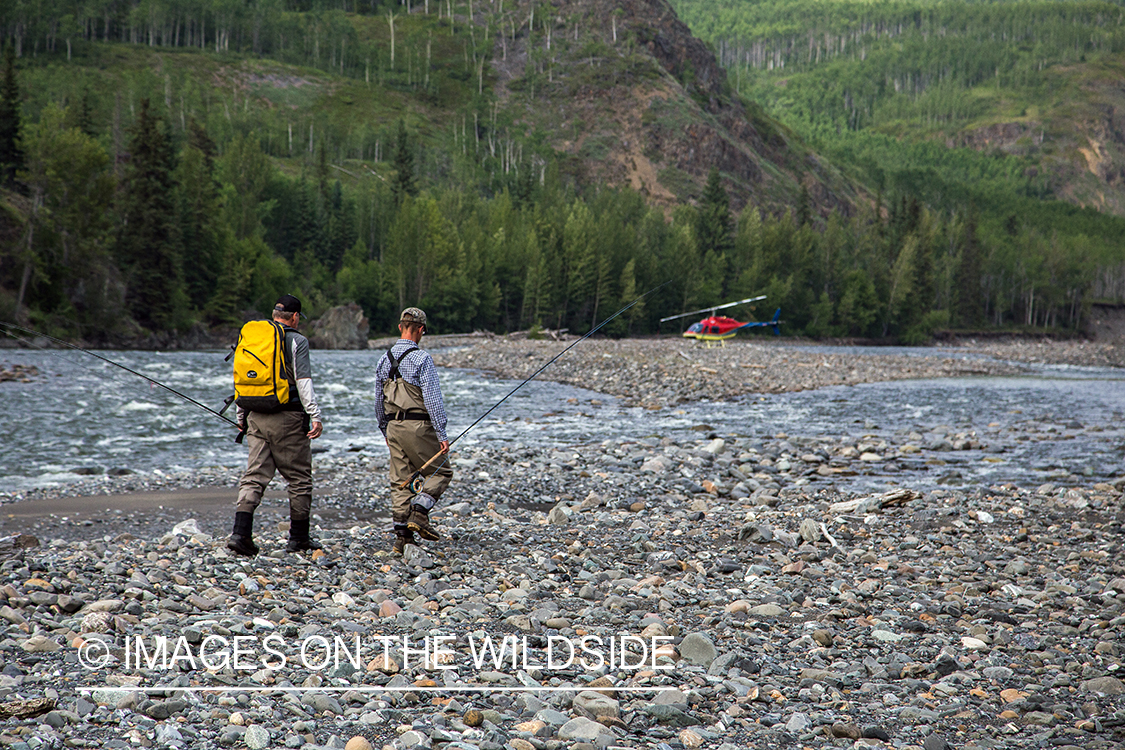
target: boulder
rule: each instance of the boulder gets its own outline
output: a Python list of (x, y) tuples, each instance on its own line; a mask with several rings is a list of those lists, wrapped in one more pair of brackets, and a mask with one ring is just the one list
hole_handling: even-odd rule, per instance
[(308, 328), (308, 339), (312, 348), (323, 349), (367, 349), (367, 338), (370, 328), (369, 323), (360, 306), (354, 302), (348, 304), (331, 308), (317, 319), (311, 322)]

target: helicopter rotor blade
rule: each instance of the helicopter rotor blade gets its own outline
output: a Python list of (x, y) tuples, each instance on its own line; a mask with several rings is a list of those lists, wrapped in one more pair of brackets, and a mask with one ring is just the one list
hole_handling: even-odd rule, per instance
[(766, 299), (766, 295), (762, 295), (755, 297), (749, 298), (733, 302), (667, 317), (660, 319), (660, 323), (679, 318), (686, 317), (703, 313), (712, 313), (717, 310), (723, 309), (739, 305)]

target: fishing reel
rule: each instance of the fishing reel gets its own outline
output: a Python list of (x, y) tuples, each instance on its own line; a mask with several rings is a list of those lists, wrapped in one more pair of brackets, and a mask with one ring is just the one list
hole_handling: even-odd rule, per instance
[(421, 493), (424, 487), (426, 477), (422, 476), (421, 472), (416, 472), (411, 478), (409, 484), (409, 488), (412, 494), (416, 495)]

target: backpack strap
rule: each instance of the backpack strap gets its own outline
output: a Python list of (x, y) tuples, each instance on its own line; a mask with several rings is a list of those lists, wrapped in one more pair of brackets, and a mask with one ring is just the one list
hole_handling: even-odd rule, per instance
[(396, 380), (400, 379), (399, 367), (407, 355), (414, 351), (420, 350), (416, 345), (408, 348), (396, 359), (392, 353), (393, 349), (387, 349), (387, 358), (390, 363), (390, 368), (387, 379), (390, 380)]

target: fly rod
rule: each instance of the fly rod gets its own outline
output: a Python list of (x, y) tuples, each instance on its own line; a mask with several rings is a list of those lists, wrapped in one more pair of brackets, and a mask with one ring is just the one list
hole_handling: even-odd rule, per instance
[[(467, 427), (449, 443), (449, 448), (466, 434), (515, 393), (573, 348), (591, 336), (613, 320), (640, 302), (646, 297), (664, 287), (673, 280), (669, 280), (653, 288), (641, 295), (609, 317), (550, 359), (537, 370), (517, 385)], [(413, 491), (418, 484), (417, 492), (421, 490), (420, 483), (426, 478), (422, 473), (440, 457), (445, 457), (437, 466), (429, 476), (439, 471), (448, 459), (448, 448), (446, 452), (439, 452), (433, 456), (417, 471), (407, 480), (400, 485), (400, 489), (405, 488), (409, 485)]]
[[(221, 413), (212, 409), (183, 393), (148, 376), (87, 349), (77, 346), (66, 341), (31, 329), (7, 322), (0, 321), (0, 326), (19, 331), (32, 336), (41, 337), (58, 344), (94, 357), (108, 364), (119, 368), (169, 392), (241, 430), (238, 424)], [(4, 331), (8, 335), (23, 341), (27, 340), (13, 334), (9, 331)], [(27, 342), (35, 346), (33, 341)], [(46, 347), (37, 347), (41, 349)]]

